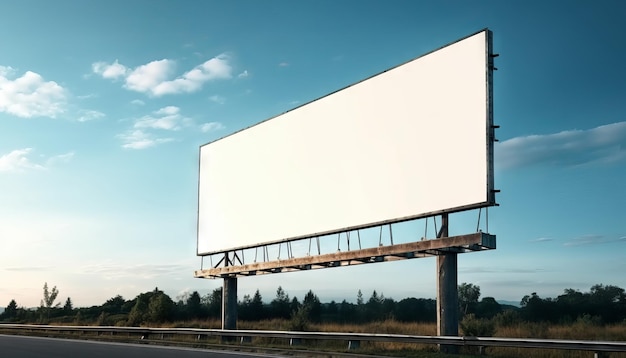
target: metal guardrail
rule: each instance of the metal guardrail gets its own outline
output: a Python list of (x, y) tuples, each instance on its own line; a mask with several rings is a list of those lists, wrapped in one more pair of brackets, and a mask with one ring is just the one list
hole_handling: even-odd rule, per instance
[(204, 329), (188, 328), (160, 328), (138, 327), (86, 326), (63, 326), (41, 325), (11, 324), (0, 324), (0, 330), (4, 329), (24, 331), (80, 332), (110, 333), (108, 334), (125, 333), (145, 336), (156, 335), (195, 335), (199, 339), (203, 337), (231, 337), (240, 338), (240, 342), (249, 342), (252, 337), (281, 338), (288, 339), (292, 342), (299, 339), (326, 340), (341, 340), (349, 342), (348, 348), (358, 347), (361, 341), (392, 342), (484, 347), (509, 347), (590, 351), (601, 355), (608, 352), (626, 352), (626, 342), (618, 341), (559, 340), (549, 339), (539, 339), (475, 337), (441, 336), (424, 336), (389, 334), (357, 333), (281, 331), (241, 330)]

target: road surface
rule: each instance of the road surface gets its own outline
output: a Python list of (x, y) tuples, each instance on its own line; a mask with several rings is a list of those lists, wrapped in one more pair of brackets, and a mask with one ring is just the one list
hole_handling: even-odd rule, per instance
[(186, 348), (157, 346), (153, 345), (132, 344), (49, 338), (22, 336), (0, 335), (0, 357), (15, 358), (79, 358), (83, 357), (96, 358), (164, 358), (168, 357), (183, 358), (235, 358), (258, 357), (279, 357), (281, 356), (256, 353), (244, 353)]

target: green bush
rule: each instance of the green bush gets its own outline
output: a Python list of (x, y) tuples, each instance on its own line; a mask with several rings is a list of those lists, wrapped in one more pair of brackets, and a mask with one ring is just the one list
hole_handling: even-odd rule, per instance
[(587, 326), (600, 326), (603, 324), (602, 317), (595, 315), (593, 316), (588, 314), (584, 314), (584, 315), (578, 317), (576, 321), (576, 324)]
[(291, 318), (288, 325), (288, 329), (291, 331), (307, 331), (309, 328), (309, 323), (310, 325), (309, 318), (310, 310), (308, 306), (301, 306), (291, 314)]
[(495, 325), (493, 321), (488, 319), (479, 319), (474, 316), (474, 314), (467, 314), (460, 323), (460, 326), (464, 335), (466, 336), (483, 337), (490, 337), (494, 335), (496, 330)]
[(497, 314), (493, 319), (497, 327), (510, 327), (520, 325), (523, 321), (520, 315), (517, 311), (511, 310), (506, 310)]

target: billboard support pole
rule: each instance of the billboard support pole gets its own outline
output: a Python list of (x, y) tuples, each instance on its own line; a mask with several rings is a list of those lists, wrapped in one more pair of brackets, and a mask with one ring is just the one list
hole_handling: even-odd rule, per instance
[[(458, 277), (457, 252), (443, 252), (437, 256), (437, 334), (440, 336), (458, 336)], [(438, 234), (438, 238), (443, 238), (448, 237), (448, 213), (442, 214), (442, 226)], [(445, 353), (458, 353), (458, 347), (451, 345), (440, 345), (440, 350)]]
[[(237, 329), (237, 277), (223, 277), (222, 314), (222, 329), (229, 330), (233, 330)], [(230, 261), (228, 256), (228, 252), (226, 252), (224, 261), (226, 266), (229, 266)]]

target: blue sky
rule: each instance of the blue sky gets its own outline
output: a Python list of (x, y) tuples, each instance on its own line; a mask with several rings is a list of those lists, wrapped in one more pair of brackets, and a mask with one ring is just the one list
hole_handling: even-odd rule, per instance
[[(480, 285), (483, 295), (515, 301), (532, 292), (553, 298), (567, 288), (586, 290), (597, 282), (626, 287), (626, 187), (626, 24), (623, 20), (626, 4), (620, 1), (306, 1), (56, 1), (4, 1), (0, 15), (0, 306), (15, 298), (20, 306), (38, 306), (44, 282), (59, 287), (61, 300), (69, 296), (77, 306), (96, 305), (119, 293), (128, 299), (157, 286), (174, 297), (188, 290), (207, 292), (221, 285), (221, 281), (193, 279), (193, 271), (201, 266), (196, 254), (198, 146), (280, 113), (485, 28), (493, 30), (497, 70), (494, 76), (494, 112), (497, 125), (496, 184), (500, 206), (489, 210), (489, 231), (498, 236), (498, 250), (459, 256), (459, 281)], [(374, 288), (388, 297), (436, 297), (434, 258), (239, 279), (240, 298), (258, 288), (268, 302), (279, 285), (300, 298), (311, 288), (324, 300), (354, 300), (360, 288), (368, 298)], [(477, 213), (451, 215), (451, 231), (466, 232)]]

